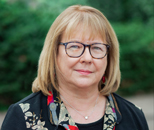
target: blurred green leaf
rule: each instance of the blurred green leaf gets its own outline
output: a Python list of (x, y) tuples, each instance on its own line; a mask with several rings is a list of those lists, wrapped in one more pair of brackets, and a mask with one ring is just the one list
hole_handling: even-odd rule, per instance
[(24, 97), (30, 93), (31, 93), (31, 86), (33, 81), (36, 76), (39, 56), (43, 46), (44, 40), (49, 29), (51, 25), (57, 16), (67, 7), (74, 4), (89, 5), (93, 6), (101, 10), (109, 20), (114, 28), (120, 43), (120, 63), (122, 75), (122, 80), (119, 92), (123, 93), (132, 94), (141, 91), (147, 92), (153, 90), (154, 68), (154, 63), (153, 59), (154, 55), (154, 47), (153, 12), (151, 1), (143, 0), (138, 1), (128, 0), (129, 1), (117, 0), (112, 1), (104, 0), (105, 1), (97, 0), (93, 1), (89, 0), (84, 0), (80, 1), (76, 0), (55, 0), (57, 1), (47, 0), (1, 0), (0, 3), (0, 107), (5, 104), (6, 105), (16, 102)]

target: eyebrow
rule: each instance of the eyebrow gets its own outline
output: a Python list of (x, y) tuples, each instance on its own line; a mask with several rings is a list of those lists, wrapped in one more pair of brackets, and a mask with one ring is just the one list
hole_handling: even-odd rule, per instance
[(101, 41), (91, 41), (83, 42), (79, 40), (72, 40), (72, 39), (67, 42), (80, 42), (85, 44), (86, 43), (91, 43), (89, 44), (98, 43), (105, 43), (103, 41), (99, 42)]

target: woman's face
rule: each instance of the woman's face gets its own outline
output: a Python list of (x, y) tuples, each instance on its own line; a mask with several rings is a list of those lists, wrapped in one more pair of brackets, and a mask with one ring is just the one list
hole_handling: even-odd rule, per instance
[[(107, 63), (107, 56), (106, 56), (102, 59), (94, 59), (90, 54), (89, 49), (87, 46), (84, 52), (81, 56), (77, 58), (73, 58), (68, 56), (65, 51), (65, 46), (63, 45), (59, 45), (58, 53), (57, 58), (57, 64), (59, 69), (56, 73), (60, 87), (64, 86), (64, 85), (77, 87), (79, 88), (94, 87), (98, 88), (98, 85), (104, 74), (106, 69)], [(88, 29), (86, 30), (86, 34), (83, 38), (82, 33), (82, 28), (78, 28), (72, 33), (70, 39), (66, 38), (66, 34), (64, 33), (61, 40), (62, 43), (73, 41), (76, 41), (81, 42), (85, 44), (90, 44), (98, 42), (99, 43), (103, 43), (106, 41), (103, 41), (97, 34), (95, 38), (91, 39), (90, 38), (90, 30)]]

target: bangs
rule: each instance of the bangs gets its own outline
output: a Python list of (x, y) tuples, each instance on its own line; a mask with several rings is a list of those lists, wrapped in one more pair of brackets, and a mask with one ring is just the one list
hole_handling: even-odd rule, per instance
[(102, 19), (103, 18), (99, 18), (101, 17), (94, 14), (87, 12), (89, 13), (85, 12), (75, 12), (73, 16), (70, 20), (64, 32), (67, 39), (71, 39), (75, 33), (77, 29), (78, 30), (80, 28), (81, 35), (83, 40), (84, 38), (87, 34), (87, 30), (89, 31), (88, 34), (90, 34), (88, 37), (89, 40), (93, 40), (96, 38), (94, 37), (99, 37), (105, 42), (106, 42), (105, 27), (104, 23)]

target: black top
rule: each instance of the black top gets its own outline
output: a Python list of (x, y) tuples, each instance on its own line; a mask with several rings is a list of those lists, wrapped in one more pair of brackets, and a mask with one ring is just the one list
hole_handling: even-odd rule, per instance
[[(60, 103), (58, 96), (56, 96), (53, 92), (54, 101), (52, 97), (48, 97), (44, 95), (43, 94), (42, 92), (38, 92), (32, 94), (18, 102), (10, 106), (7, 113), (2, 125), (1, 130), (38, 130), (40, 127), (43, 130), (78, 130), (78, 129), (73, 122), (69, 114), (66, 114), (64, 119), (63, 117), (62, 115), (66, 112), (65, 106), (64, 106), (61, 101), (61, 107), (60, 107), (54, 104), (59, 103)], [(109, 101), (108, 103), (114, 105), (115, 107), (116, 108), (109, 107), (108, 111), (106, 111), (106, 113), (110, 113), (109, 115), (104, 115), (104, 122), (102, 130), (108, 130), (109, 127), (106, 127), (106, 124), (112, 123), (111, 124), (112, 129), (109, 130), (149, 130), (148, 127), (145, 117), (141, 109), (140, 109), (130, 102), (124, 99), (118, 95), (114, 93), (112, 94), (113, 102)], [(57, 124), (56, 120), (60, 118), (59, 117), (64, 120), (61, 124)], [(84, 129), (85, 130), (85, 125), (83, 125), (77, 124), (80, 130)], [(97, 123), (102, 126), (100, 119), (98, 122), (92, 123), (86, 126), (92, 125), (94, 127), (95, 125), (93, 124)], [(110, 110), (114, 111), (111, 114), (110, 112)], [(106, 122), (106, 119), (108, 119), (108, 122)], [(111, 123), (113, 121), (112, 120), (115, 122)], [(69, 125), (66, 124), (68, 123)], [(91, 128), (86, 128), (89, 129)]]
[(80, 130), (103, 130), (103, 126), (104, 118), (103, 116), (101, 119), (95, 122), (87, 124), (80, 124), (76, 123), (79, 129)]

